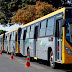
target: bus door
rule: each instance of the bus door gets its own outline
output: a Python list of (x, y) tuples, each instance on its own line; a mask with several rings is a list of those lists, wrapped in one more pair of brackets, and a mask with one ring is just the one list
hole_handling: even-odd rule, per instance
[(23, 53), (25, 56), (25, 45), (26, 33), (28, 31), (24, 30), (23, 37)]
[(61, 25), (62, 23), (62, 19), (58, 20), (56, 22), (56, 43), (55, 41), (56, 45), (56, 50), (57, 52), (56, 53), (57, 61), (61, 62), (62, 60), (62, 29)]
[(36, 48), (38, 35), (38, 26), (35, 26), (34, 37), (34, 57), (36, 57)]

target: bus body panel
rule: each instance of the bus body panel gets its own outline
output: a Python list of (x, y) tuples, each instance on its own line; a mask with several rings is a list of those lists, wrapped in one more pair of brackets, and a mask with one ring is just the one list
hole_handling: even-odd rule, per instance
[(25, 55), (25, 51), (24, 53), (25, 47), (24, 48), (25, 45), (25, 41), (24, 40), (20, 40), (20, 53), (23, 55)]
[(25, 55), (25, 46), (24, 48), (25, 44), (25, 40), (23, 40), (24, 30), (24, 28), (22, 28), (22, 31), (20, 41), (20, 53), (23, 55)]
[[(6, 53), (9, 49), (9, 34), (5, 34), (4, 46)], [(6, 39), (6, 37), (7, 37), (7, 38)]]
[(30, 57), (34, 57), (34, 39), (26, 39), (25, 42), (25, 56), (27, 56), (27, 49), (29, 46), (30, 52)]
[(40, 59), (47, 60), (48, 60), (48, 48), (51, 47), (54, 54), (55, 45), (54, 47), (54, 41), (49, 41), (50, 38), (53, 38), (54, 40), (54, 38), (50, 36), (51, 37), (38, 38), (36, 50), (36, 57)]
[(16, 37), (17, 39), (16, 35), (17, 31), (12, 32), (15, 34), (12, 34), (11, 43), (11, 52), (14, 51), (12, 52), (17, 52), (17, 43), (16, 39), (17, 41)]
[[(10, 33), (9, 34), (9, 49), (8, 50), (10, 54), (13, 50), (13, 52), (17, 52), (17, 51), (16, 47), (17, 48), (16, 44), (17, 46), (15, 39), (16, 33), (17, 31), (16, 30)], [(10, 35), (11, 35), (11, 36), (10, 37)]]
[(26, 27), (24, 28), (22, 28), (21, 36), (20, 41), (20, 52), (24, 57), (25, 55), (25, 43), (26, 35), (25, 37), (26, 33), (25, 30), (26, 32)]

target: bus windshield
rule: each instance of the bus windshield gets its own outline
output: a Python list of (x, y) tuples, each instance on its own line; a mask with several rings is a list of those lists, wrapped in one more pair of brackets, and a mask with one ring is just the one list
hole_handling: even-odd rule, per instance
[(72, 18), (67, 18), (66, 21), (66, 39), (70, 44), (72, 47)]

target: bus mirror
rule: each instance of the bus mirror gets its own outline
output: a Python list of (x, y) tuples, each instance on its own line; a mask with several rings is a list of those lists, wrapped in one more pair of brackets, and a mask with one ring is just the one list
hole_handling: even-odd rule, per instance
[(62, 27), (64, 27), (66, 23), (66, 20), (64, 19), (62, 19), (61, 24)]

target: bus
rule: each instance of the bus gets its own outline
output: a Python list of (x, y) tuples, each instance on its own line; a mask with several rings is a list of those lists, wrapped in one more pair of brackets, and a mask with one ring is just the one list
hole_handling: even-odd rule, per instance
[[(24, 25), (20, 28), (13, 29), (12, 31), (6, 32), (7, 33), (3, 34), (2, 39), (2, 50), (6, 49), (4, 48), (7, 47), (6, 50), (8, 47), (8, 53), (10, 49), (11, 53), (13, 51), (17, 54), (22, 54), (23, 56), (27, 56), (29, 54), (31, 58), (38, 60), (37, 59), (47, 60), (51, 67), (54, 68), (55, 68), (57, 63), (64, 64), (72, 64), (72, 7), (66, 7), (62, 8), (56, 11), (42, 17), (38, 19)], [(7, 38), (8, 37), (8, 41), (10, 41), (9, 43), (11, 42), (10, 46), (12, 47), (7, 46), (5, 42), (4, 44), (4, 40), (6, 40)], [(1, 35), (0, 38), (1, 40)], [(5, 47), (3, 46), (6, 45)]]
[(62, 8), (56, 11), (42, 17), (29, 23), (22, 26), (22, 30), (20, 40), (20, 51), (22, 55), (27, 56), (28, 53), (31, 55), (29, 56), (35, 59), (39, 59), (46, 60), (50, 62), (50, 66), (53, 68), (57, 67), (56, 66), (56, 63), (67, 64), (72, 64), (72, 7), (67, 7), (65, 8), (66, 7)]
[(15, 55), (20, 54), (20, 38), (21, 28), (16, 28), (10, 31), (5, 33), (5, 40), (4, 41), (5, 45), (4, 43), (5, 51), (5, 52), (9, 53), (14, 52), (14, 54), (17, 54)]

